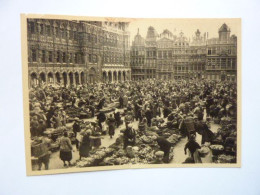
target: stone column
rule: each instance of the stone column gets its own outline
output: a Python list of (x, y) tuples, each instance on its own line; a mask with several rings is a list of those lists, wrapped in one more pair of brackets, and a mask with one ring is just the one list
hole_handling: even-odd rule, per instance
[(81, 74), (80, 73), (78, 74), (79, 78), (79, 85), (83, 84), (82, 83), (81, 78)]

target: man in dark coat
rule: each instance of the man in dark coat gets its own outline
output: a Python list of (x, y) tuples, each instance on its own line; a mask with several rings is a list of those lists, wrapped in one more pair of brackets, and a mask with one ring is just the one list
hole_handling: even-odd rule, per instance
[[(78, 134), (81, 130), (80, 123), (79, 124), (79, 120), (77, 117), (73, 125), (73, 131), (76, 138), (77, 138), (77, 132)], [(75, 143), (76, 141), (76, 148), (79, 149), (79, 140), (76, 139)]]
[(151, 110), (150, 111), (150, 107), (145, 113), (146, 119), (147, 119), (147, 123), (148, 127), (151, 127), (151, 121), (153, 117), (153, 114)]
[(202, 133), (202, 137), (201, 144), (204, 144), (206, 142), (212, 142), (212, 141), (214, 138), (214, 133), (211, 131), (206, 123), (203, 124)]
[(134, 129), (133, 129), (131, 124), (130, 123), (124, 132), (123, 138), (124, 142), (124, 149), (126, 149), (126, 147), (130, 145), (130, 146), (134, 146), (135, 145), (136, 137), (136, 133)]
[(119, 98), (119, 108), (123, 108), (123, 97), (121, 95)]
[(187, 150), (188, 148), (191, 154), (191, 157), (193, 161), (194, 162), (195, 162), (194, 155), (194, 154), (196, 150), (201, 148), (197, 142), (195, 140), (195, 135), (192, 135), (189, 139), (189, 140), (186, 144), (184, 148), (185, 155), (187, 154)]
[(106, 117), (105, 113), (101, 110), (99, 114), (97, 116), (99, 126), (102, 131), (102, 123), (106, 121)]
[(162, 137), (158, 137), (156, 140), (160, 148), (160, 150), (164, 152), (164, 156), (163, 161), (165, 163), (169, 163), (169, 156), (172, 145), (167, 139), (161, 136)]
[(114, 135), (115, 133), (115, 122), (116, 122), (113, 116), (112, 115), (111, 113), (108, 119), (107, 118), (107, 123), (109, 130), (109, 135), (111, 139)]
[(116, 108), (114, 115), (115, 120), (116, 122), (116, 126), (119, 127), (121, 123), (121, 118), (120, 113)]

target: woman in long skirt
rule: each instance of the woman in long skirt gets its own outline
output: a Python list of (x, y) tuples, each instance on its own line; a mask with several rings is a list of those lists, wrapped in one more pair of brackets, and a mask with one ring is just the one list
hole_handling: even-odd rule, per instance
[(89, 153), (91, 149), (91, 141), (90, 137), (91, 133), (91, 130), (87, 130), (83, 135), (82, 142), (80, 144), (79, 151), (80, 161), (82, 157), (88, 157), (89, 155)]
[(68, 165), (71, 165), (72, 155), (72, 150), (73, 150), (71, 142), (69, 138), (68, 139), (68, 134), (69, 133), (65, 132), (64, 133), (60, 140), (60, 158), (63, 162), (65, 167), (66, 165), (67, 167), (66, 160), (68, 163)]

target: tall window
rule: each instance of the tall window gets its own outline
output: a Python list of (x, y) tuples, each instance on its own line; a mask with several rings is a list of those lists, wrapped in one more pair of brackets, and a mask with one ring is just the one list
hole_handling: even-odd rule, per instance
[(29, 31), (33, 34), (35, 33), (35, 27), (34, 22), (30, 22), (28, 23), (29, 27)]
[(168, 54), (169, 58), (172, 58), (172, 51), (169, 51)]
[(48, 61), (51, 62), (53, 61), (53, 56), (51, 55), (53, 55), (51, 50), (50, 52), (49, 50), (48, 57)]
[(73, 39), (73, 30), (70, 30), (69, 33), (69, 39)]
[(80, 53), (77, 55), (78, 59), (78, 63), (81, 64), (82, 61), (81, 58), (82, 60), (81, 55)]
[(42, 50), (42, 62), (44, 62), (45, 64), (46, 60), (46, 54), (45, 50)]
[(60, 53), (61, 52), (57, 51), (57, 55), (56, 62), (58, 62), (59, 64), (60, 60)]
[(56, 36), (58, 37), (59, 35), (59, 30), (57, 26), (55, 29)]
[(73, 55), (74, 54), (70, 53), (70, 63), (73, 63)]
[(74, 57), (74, 61), (77, 65), (78, 61), (77, 58), (77, 54), (75, 52)]
[(73, 35), (74, 40), (77, 40), (77, 32), (75, 31), (74, 30)]
[(66, 52), (63, 52), (62, 59), (63, 62), (66, 62)]
[(48, 26), (47, 24), (46, 29), (47, 36), (51, 36), (51, 28), (49, 24)]
[(208, 55), (211, 55), (211, 50), (209, 48), (208, 53)]
[(36, 50), (34, 49), (32, 49), (32, 61), (34, 62), (38, 61), (36, 59)]
[(158, 58), (162, 58), (162, 52), (160, 51), (158, 51)]
[(43, 35), (44, 33), (44, 25), (42, 24), (40, 24), (40, 34)]
[(167, 58), (167, 52), (165, 50), (163, 53), (163, 58)]
[(60, 29), (60, 33), (62, 38), (64, 38), (64, 29)]

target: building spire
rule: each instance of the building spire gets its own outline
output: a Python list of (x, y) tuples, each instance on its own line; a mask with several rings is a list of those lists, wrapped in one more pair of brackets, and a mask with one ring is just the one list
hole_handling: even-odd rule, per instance
[(137, 35), (139, 35), (139, 27), (138, 30)]

